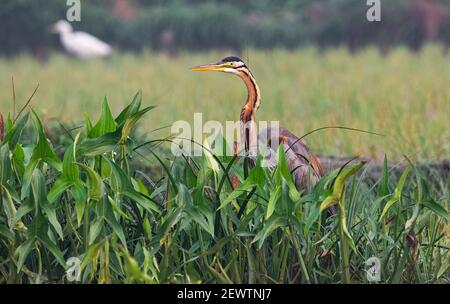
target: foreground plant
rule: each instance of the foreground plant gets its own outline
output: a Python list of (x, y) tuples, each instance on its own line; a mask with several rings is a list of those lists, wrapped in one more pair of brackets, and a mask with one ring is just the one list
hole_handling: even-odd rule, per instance
[[(80, 260), (81, 283), (305, 283), (366, 282), (365, 261), (375, 256), (381, 260), (381, 282), (397, 283), (404, 282), (448, 283), (448, 178), (444, 177), (437, 183), (427, 182), (417, 169), (413, 178), (406, 173), (396, 183), (385, 164), (380, 181), (369, 181), (364, 175), (370, 164), (360, 173), (363, 164), (330, 172), (307, 194), (295, 188), (283, 148), (277, 151), (278, 165), (272, 172), (263, 167), (260, 158), (245, 179), (242, 159), (215, 156), (213, 147), (204, 146), (205, 152), (202, 157), (173, 157), (160, 148), (161, 143), (170, 142), (170, 138), (138, 140), (134, 130), (137, 124), (153, 107), (141, 108), (141, 93), (115, 118), (105, 99), (99, 120), (94, 123), (86, 116), (84, 128), (64, 129), (58, 140), (51, 142), (40, 118), (35, 112), (24, 113), (17, 119), (8, 118), (5, 123), (5, 135), (0, 144), (0, 283), (69, 282), (67, 259), (74, 257)], [(327, 217), (319, 215), (331, 204), (338, 204), (337, 216)]]

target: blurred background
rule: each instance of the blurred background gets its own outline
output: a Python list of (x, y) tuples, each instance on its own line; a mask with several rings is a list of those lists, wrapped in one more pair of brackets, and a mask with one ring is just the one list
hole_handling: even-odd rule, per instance
[(447, 159), (450, 155), (449, 113), (450, 93), (450, 58), (448, 51), (450, 40), (450, 0), (409, 0), (381, 1), (381, 22), (368, 22), (366, 18), (368, 7), (365, 0), (247, 0), (97, 0), (81, 1), (81, 22), (71, 23), (75, 30), (90, 33), (112, 46), (113, 54), (107, 58), (87, 61), (68, 56), (58, 36), (49, 32), (50, 25), (66, 17), (66, 0), (3, 0), (0, 5), (0, 111), (5, 115), (14, 111), (12, 103), (12, 76), (14, 80), (18, 104), (25, 102), (38, 82), (41, 86), (31, 105), (50, 121), (76, 122), (83, 120), (83, 113), (98, 117), (101, 102), (106, 95), (113, 109), (118, 112), (132, 97), (137, 90), (142, 89), (146, 103), (159, 105), (158, 111), (143, 128), (152, 130), (181, 119), (191, 121), (194, 111), (203, 112), (206, 120), (237, 120), (246, 93), (240, 81), (221, 75), (201, 75), (189, 71), (189, 67), (214, 61), (231, 54), (237, 54), (247, 62), (261, 86), (263, 100), (257, 120), (280, 120), (282, 125), (301, 135), (315, 128), (333, 125), (342, 125), (387, 134), (382, 138), (334, 130), (317, 133), (307, 139), (317, 153), (333, 155), (364, 155), (380, 159), (387, 153), (397, 157), (406, 154), (414, 158)]
[[(91, 0), (82, 2), (81, 22), (76, 27), (100, 37), (122, 50), (139, 51), (145, 49), (174, 52), (180, 50), (204, 50), (219, 48), (242, 50), (249, 47), (269, 49), (274, 47), (293, 48), (309, 45), (316, 45), (322, 48), (344, 45), (355, 51), (369, 44), (376, 45), (384, 50), (397, 45), (404, 45), (416, 50), (428, 41), (438, 41), (448, 45), (450, 41), (450, 0), (409, 0), (381, 1), (383, 23), (371, 23), (366, 20), (367, 5), (365, 0), (282, 0), (275, 1), (265, 0), (252, 1), (239, 0)], [(33, 54), (38, 57), (45, 57), (48, 52), (59, 45), (47, 31), (48, 25), (64, 17), (68, 8), (65, 0), (3, 0), (0, 9), (0, 51), (7, 56), (25, 51)]]

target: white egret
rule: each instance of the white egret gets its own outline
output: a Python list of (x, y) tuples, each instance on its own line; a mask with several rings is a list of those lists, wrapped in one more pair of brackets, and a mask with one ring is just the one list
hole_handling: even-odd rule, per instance
[(111, 54), (112, 50), (111, 46), (97, 38), (87, 33), (79, 31), (73, 31), (73, 29), (69, 22), (62, 20), (60, 20), (51, 27), (51, 32), (60, 34), (60, 39), (63, 46), (66, 51), (70, 54), (79, 58), (86, 59), (90, 59), (107, 56)]

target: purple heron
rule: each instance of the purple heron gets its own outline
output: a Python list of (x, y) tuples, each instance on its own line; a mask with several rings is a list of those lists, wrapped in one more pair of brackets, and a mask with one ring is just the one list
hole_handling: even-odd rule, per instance
[(286, 152), (287, 163), (295, 182), (296, 186), (299, 190), (312, 187), (324, 174), (322, 167), (316, 157), (310, 153), (308, 147), (296, 136), (287, 130), (282, 128), (276, 129), (269, 127), (256, 135), (254, 130), (255, 114), (261, 103), (261, 96), (259, 87), (253, 75), (245, 63), (239, 57), (227, 57), (216, 63), (203, 65), (192, 68), (195, 71), (218, 71), (233, 74), (239, 76), (244, 82), (248, 91), (248, 97), (241, 111), (240, 117), (241, 125), (241, 131), (243, 135), (246, 153), (255, 143), (256, 139), (260, 139), (267, 143), (276, 143), (272, 148), (277, 148), (277, 145), (282, 144)]

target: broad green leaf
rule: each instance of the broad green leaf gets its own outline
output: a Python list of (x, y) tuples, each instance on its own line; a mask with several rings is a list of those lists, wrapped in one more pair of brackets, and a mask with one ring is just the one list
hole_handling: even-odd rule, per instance
[(23, 178), (21, 190), (21, 200), (25, 199), (28, 195), (30, 187), (32, 176), (34, 171), (35, 171), (39, 164), (40, 160), (38, 159), (31, 159), (27, 166), (26, 166)]
[(213, 174), (218, 174), (220, 170), (220, 169), (219, 165), (217, 161), (213, 156), (214, 155), (210, 152), (211, 150), (207, 140), (205, 140), (203, 144), (204, 147), (203, 152), (204, 158), (206, 159), (206, 163), (208, 167), (209, 168), (215, 173)]
[(252, 241), (252, 243), (258, 242), (258, 247), (260, 250), (265, 240), (272, 232), (278, 228), (287, 226), (288, 222), (286, 218), (279, 216), (272, 216), (269, 220), (264, 223), (263, 229), (259, 232), (258, 233)]
[(306, 220), (303, 233), (304, 233), (305, 237), (309, 232), (313, 224), (316, 222), (320, 215), (321, 211), (320, 212), (320, 207), (317, 206), (317, 204), (313, 204), (310, 208), (307, 219)]
[(4, 226), (0, 226), (0, 236), (9, 241), (14, 242), (15, 238), (15, 237), (14, 233), (9, 230), (8, 228)]
[(113, 133), (108, 133), (96, 138), (86, 138), (78, 145), (77, 152), (77, 156), (83, 156), (81, 155), (89, 156), (93, 156), (102, 155), (105, 153), (113, 151), (117, 148), (120, 137), (120, 132), (111, 132)]
[(12, 176), (11, 161), (9, 157), (9, 149), (7, 145), (4, 145), (0, 147), (0, 185), (5, 184), (8, 180), (12, 178)]
[(18, 274), (21, 270), (35, 242), (35, 238), (33, 237), (31, 238), (29, 238), (16, 249), (16, 254), (18, 254), (19, 258), (18, 257), (17, 272)]
[(19, 179), (22, 179), (25, 171), (25, 154), (24, 150), (21, 145), (16, 145), (16, 146), (13, 152), (12, 159), (12, 164), (13, 168), (16, 173), (16, 174)]
[(113, 117), (109, 106), (106, 97), (105, 98), (102, 105), (102, 110), (101, 115), (99, 120), (90, 131), (88, 134), (89, 139), (90, 138), (96, 138), (108, 133), (110, 133), (116, 131), (116, 123)]
[(27, 124), (29, 117), (29, 113), (27, 113), (21, 117), (7, 133), (5, 137), (3, 142), (8, 144), (9, 147), (11, 151), (13, 151), (18, 143), (20, 139), (22, 133), (25, 128), (26, 123)]
[(282, 184), (280, 177), (282, 176), (286, 182), (288, 186), (289, 190), (289, 196), (292, 200), (292, 201), (296, 202), (301, 199), (300, 198), (300, 194), (297, 189), (293, 180), (292, 176), (288, 167), (285, 153), (283, 144), (278, 147), (277, 153), (278, 163), (277, 168), (274, 174), (277, 179), (277, 183), (280, 187)]
[(46, 186), (44, 177), (41, 171), (35, 169), (32, 180), (32, 185), (33, 197), (36, 201), (35, 205), (41, 206), (44, 210), (47, 216), (49, 223), (53, 226), (55, 230), (58, 234), (61, 239), (63, 239), (63, 235), (62, 228), (57, 218), (56, 214), (55, 205), (51, 205), (47, 200)]
[(58, 179), (48, 193), (47, 197), (48, 203), (52, 204), (57, 201), (62, 194), (73, 185), (73, 183), (69, 181)]
[(321, 203), (320, 208), (320, 213), (321, 213), (333, 205), (338, 203), (340, 199), (332, 194), (329, 196)]
[(430, 197), (428, 199), (422, 202), (423, 206), (424, 206), (429, 209), (436, 214), (444, 219), (448, 222), (450, 220), (449, 217), (449, 213), (443, 206), (439, 204)]
[(107, 205), (106, 210), (105, 218), (106, 222), (110, 225), (114, 232), (115, 233), (116, 233), (123, 245), (127, 245), (126, 240), (124, 232), (122, 227), (115, 217), (114, 213), (113, 213), (111, 205)]
[(89, 199), (95, 201), (99, 201), (100, 199), (103, 195), (103, 188), (104, 186), (101, 178), (99, 174), (91, 168), (83, 164), (78, 163), (78, 167), (79, 166), (86, 172), (88, 179), (88, 195)]
[(123, 195), (134, 201), (151, 213), (153, 211), (160, 212), (159, 206), (152, 200), (141, 193), (137, 192), (134, 188), (128, 175), (115, 163), (107, 159), (107, 161), (112, 171), (112, 188), (116, 191), (118, 195)]
[(65, 268), (66, 266), (66, 262), (64, 258), (63, 254), (60, 250), (57, 245), (54, 244), (47, 235), (42, 235), (38, 237), (39, 241), (49, 250), (56, 259), (56, 260), (61, 266)]
[(81, 182), (78, 182), (73, 185), (73, 187), (71, 191), (72, 195), (75, 200), (75, 205), (77, 217), (77, 222), (78, 226), (80, 225), (85, 211), (87, 199), (87, 194), (85, 188), (82, 184)]
[(108, 200), (111, 205), (111, 206), (116, 213), (128, 220), (132, 222), (134, 221), (133, 218), (128, 215), (121, 210), (118, 204), (114, 199), (109, 196), (108, 195)]
[(270, 218), (274, 211), (277, 202), (281, 196), (282, 187), (278, 185), (273, 189), (271, 191), (267, 209), (266, 217), (266, 220)]
[(170, 231), (178, 222), (181, 218), (183, 211), (183, 209), (184, 208), (180, 207), (176, 209), (175, 208), (174, 212), (170, 213), (165, 219), (161, 226), (159, 233), (160, 237), (160, 244), (164, 243)]
[(124, 267), (126, 275), (126, 280), (130, 283), (137, 283), (139, 282), (152, 283), (155, 281), (139, 268), (139, 265), (136, 260), (129, 255), (128, 251), (123, 248), (124, 247), (119, 247), (119, 249), (122, 254), (124, 261)]
[(42, 123), (36, 113), (32, 110), (32, 116), (35, 127), (38, 133), (38, 140), (37, 144), (33, 150), (33, 155), (32, 153), (31, 159), (37, 159), (42, 160), (50, 165), (59, 171), (61, 170), (61, 162), (51, 148), (48, 142), (48, 139), (44, 131)]
[[(77, 182), (79, 179), (79, 169), (75, 162), (76, 162), (76, 154), (75, 156), (76, 150), (76, 141), (70, 145), (66, 151), (64, 155), (63, 164), (62, 175), (62, 179), (72, 182)], [(78, 139), (79, 135), (78, 133), (77, 137)]]
[(59, 171), (61, 170), (61, 162), (55, 154), (51, 148), (49, 144), (43, 128), (42, 123), (36, 113), (32, 110), (32, 116), (35, 127), (38, 133), (38, 141), (36, 145), (33, 150), (32, 155), (28, 164), (25, 170), (22, 184), (21, 195), (22, 200), (27, 197), (33, 173), (42, 160), (47, 163)]
[(17, 220), (16, 221), (17, 215), (17, 211), (10, 193), (7, 188), (1, 185), (0, 186), (0, 193), (4, 195), (3, 196), (2, 200), (3, 206), (0, 206), (1, 207), (3, 207), (3, 211), (6, 216), (8, 224), (8, 227), (12, 230), (16, 224)]
[(103, 219), (104, 218), (100, 217), (98, 218), (97, 218), (90, 224), (89, 229), (89, 244), (92, 244), (96, 240), (100, 233), (103, 227)]
[(140, 111), (133, 114), (128, 118), (127, 118), (123, 127), (121, 136), (119, 144), (124, 144), (127, 140), (136, 124), (142, 117), (144, 115), (149, 111), (156, 107), (154, 106), (149, 106), (151, 107), (147, 107)]
[(126, 120), (133, 115), (139, 111), (141, 105), (142, 97), (142, 92), (141, 90), (137, 92), (132, 101), (118, 116), (115, 121), (116, 121), (117, 125), (120, 126), (125, 123)]
[(223, 208), (231, 202), (235, 200), (243, 194), (247, 193), (248, 192), (256, 186), (254, 182), (252, 180), (248, 179), (243, 183), (243, 184), (231, 193), (228, 196), (221, 204), (218, 209), (220, 209), (219, 210)]

